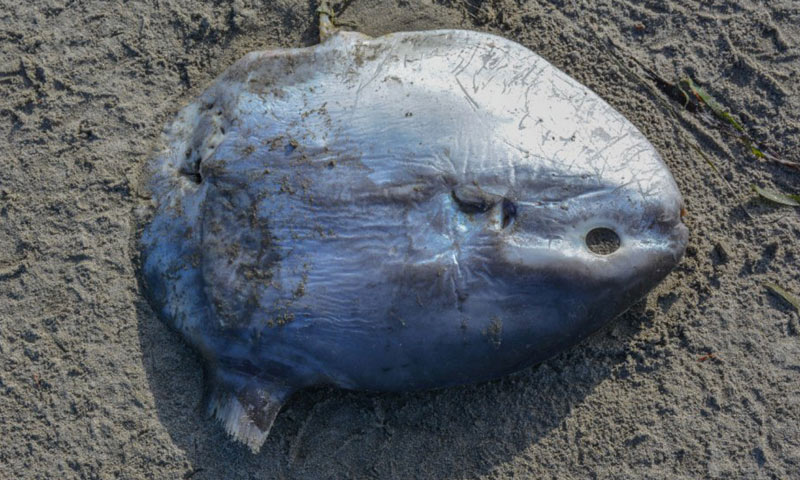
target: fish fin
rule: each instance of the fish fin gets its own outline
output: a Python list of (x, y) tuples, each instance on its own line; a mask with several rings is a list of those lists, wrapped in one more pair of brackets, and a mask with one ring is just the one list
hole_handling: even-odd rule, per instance
[(285, 400), (290, 393), (287, 389), (271, 388), (265, 385), (258, 385), (251, 382), (235, 390), (216, 384), (210, 393), (207, 404), (208, 413), (221, 422), (226, 432), (238, 441), (248, 446), (253, 453), (258, 453), (269, 433), (273, 423)]
[(338, 30), (335, 23), (335, 15), (329, 0), (319, 0), (316, 12), (318, 16), (320, 42), (323, 42), (335, 34)]

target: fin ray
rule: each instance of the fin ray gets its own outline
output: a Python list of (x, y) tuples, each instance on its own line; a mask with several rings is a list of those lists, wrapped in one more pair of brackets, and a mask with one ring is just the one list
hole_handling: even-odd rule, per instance
[(228, 434), (238, 441), (248, 446), (254, 454), (259, 452), (268, 435), (276, 417), (289, 393), (287, 390), (249, 382), (242, 387), (234, 390), (221, 383), (215, 382), (207, 404), (208, 413), (220, 422)]

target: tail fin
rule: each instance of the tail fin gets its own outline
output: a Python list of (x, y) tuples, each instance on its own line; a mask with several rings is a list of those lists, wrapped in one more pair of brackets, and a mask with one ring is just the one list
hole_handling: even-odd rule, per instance
[(273, 386), (255, 379), (238, 388), (232, 388), (228, 382), (222, 382), (218, 380), (219, 376), (215, 376), (207, 405), (209, 415), (216, 417), (223, 425), (228, 434), (249, 447), (253, 453), (257, 453), (267, 438), (273, 423), (284, 402), (292, 392), (288, 388)]

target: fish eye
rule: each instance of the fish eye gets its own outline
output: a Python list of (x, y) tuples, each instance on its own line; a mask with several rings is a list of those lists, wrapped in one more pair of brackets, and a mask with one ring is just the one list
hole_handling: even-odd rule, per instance
[(451, 194), (459, 209), (463, 212), (469, 214), (485, 213), (492, 209), (498, 200), (495, 196), (486, 193), (474, 186), (463, 186), (452, 189)]
[(611, 229), (603, 227), (591, 229), (585, 237), (586, 244), (590, 251), (599, 255), (609, 255), (618, 250), (621, 244), (620, 238), (616, 232)]

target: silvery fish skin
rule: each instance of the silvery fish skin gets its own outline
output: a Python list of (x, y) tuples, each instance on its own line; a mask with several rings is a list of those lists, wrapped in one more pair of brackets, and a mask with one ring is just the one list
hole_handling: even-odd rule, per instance
[[(484, 33), (444, 30), (398, 33), (376, 38), (342, 31), (314, 47), (250, 53), (227, 70), (200, 97), (182, 110), (165, 134), (165, 149), (148, 165), (155, 213), (141, 236), (143, 278), (156, 309), (206, 359), (212, 388), (210, 407), (231, 434), (258, 451), (283, 401), (294, 391), (311, 385), (330, 384), (349, 389), (392, 391), (435, 388), (492, 379), (542, 361), (583, 339), (640, 299), (680, 261), (689, 235), (681, 220), (682, 200), (676, 184), (655, 149), (630, 122), (587, 88), (517, 43)], [(621, 246), (609, 255), (594, 254), (587, 246), (586, 234), (597, 227), (616, 231)]]

